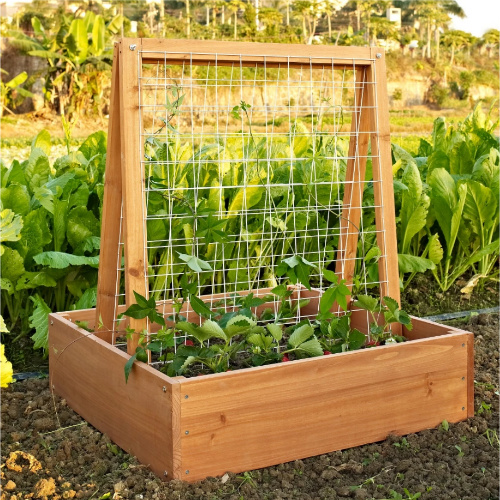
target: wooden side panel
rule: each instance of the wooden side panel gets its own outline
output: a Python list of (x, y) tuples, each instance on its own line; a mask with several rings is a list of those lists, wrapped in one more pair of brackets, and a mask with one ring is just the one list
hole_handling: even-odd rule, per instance
[[(356, 92), (356, 108), (352, 115), (351, 134), (346, 171), (346, 177), (344, 185), (344, 193), (342, 214), (340, 222), (340, 232), (337, 255), (336, 272), (339, 277), (347, 281), (347, 285), (351, 290), (355, 269), (359, 229), (361, 216), (361, 208), (365, 177), (368, 146), (370, 138), (370, 131), (371, 121), (366, 108), (368, 101), (368, 95), (366, 91), (366, 70), (358, 69), (356, 73), (356, 81), (362, 83)], [(337, 305), (336, 311), (340, 310)]]
[(368, 94), (370, 100), (372, 128), (373, 133), (371, 143), (374, 187), (375, 211), (377, 230), (377, 244), (383, 254), (378, 262), (379, 278), (381, 285), (381, 295), (391, 297), (400, 303), (399, 273), (397, 255), (397, 242), (395, 218), (390, 132), (385, 57), (383, 49), (372, 47), (372, 56), (375, 62), (368, 69), (368, 82), (374, 82), (368, 86), (372, 89)]
[(462, 344), (467, 343), (467, 334), (455, 334), (446, 336), (290, 363), (189, 379), (181, 381), (181, 413), (182, 471), (190, 470), (185, 479), (192, 481), (230, 471), (237, 472), (270, 465), (381, 440), (389, 434), (403, 434), (437, 426), (444, 418), (453, 423), (467, 417), (467, 397), (463, 377), (468, 377), (468, 354)]
[(135, 363), (127, 384), (124, 375), (124, 368), (129, 356), (102, 340), (83, 330), (56, 314), (51, 314), (49, 331), (50, 379), (53, 390), (67, 401), (70, 406), (91, 424), (106, 434), (123, 449), (134, 455), (162, 478), (172, 478), (178, 473), (179, 455), (174, 453), (177, 437), (172, 434), (179, 428), (179, 382), (142, 363)]
[[(123, 203), (126, 304), (129, 306), (135, 302), (134, 291), (144, 296), (148, 295), (145, 278), (146, 266), (145, 206), (143, 193), (144, 177), (141, 163), (142, 155), (139, 104), (139, 79), (141, 68), (139, 53), (141, 39), (125, 39), (120, 44), (120, 118), (121, 142), (123, 146), (121, 150)], [(139, 332), (148, 326), (145, 319), (140, 320), (130, 319), (130, 327)], [(133, 354), (138, 344), (139, 333), (131, 336), (128, 342), (128, 353)]]
[(119, 263), (121, 215), (122, 196), (121, 158), (120, 119), (119, 55), (119, 47), (115, 44), (113, 59), (113, 67), (111, 88), (110, 117), (108, 129), (108, 138), (102, 218), (101, 235), (100, 263), (98, 276), (96, 317), (95, 324), (102, 322), (102, 326), (95, 335), (113, 344), (114, 323), (117, 304), (117, 289), (119, 281)]

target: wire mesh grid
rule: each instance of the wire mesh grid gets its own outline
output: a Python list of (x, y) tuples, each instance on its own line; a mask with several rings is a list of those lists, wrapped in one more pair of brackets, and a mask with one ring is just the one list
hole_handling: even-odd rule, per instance
[[(147, 263), (146, 288), (156, 300), (176, 299), (182, 291), (181, 278), (187, 272), (196, 284), (197, 296), (224, 295), (227, 305), (235, 294), (261, 294), (283, 282), (276, 269), (283, 260), (298, 256), (310, 264), (309, 280), (318, 297), (330, 284), (323, 276), (323, 269), (336, 270), (340, 275), (349, 259), (354, 262), (355, 276), (347, 284), (365, 292), (380, 287), (376, 261), (385, 255), (377, 245), (377, 236), (384, 233), (383, 225), (374, 223), (375, 205), (373, 193), (377, 181), (371, 176), (372, 154), (361, 155), (358, 146), (362, 134), (372, 135), (376, 130), (361, 129), (359, 118), (368, 105), (364, 96), (367, 86), (376, 83), (367, 80), (366, 65), (360, 66), (352, 59), (352, 66), (337, 68), (334, 58), (297, 65), (292, 56), (283, 60), (264, 57), (261, 64), (247, 64), (242, 56), (233, 55), (233, 61), (219, 64), (216, 54), (210, 62), (199, 64), (194, 62), (200, 54), (186, 53), (180, 63), (170, 63), (168, 51), (154, 64), (143, 64), (138, 52), (140, 131), (142, 149), (145, 247), (144, 258)], [(349, 257), (339, 250), (339, 241), (349, 235), (359, 236), (356, 254)], [(368, 174), (361, 180), (346, 179), (348, 164), (357, 171), (360, 161), (366, 161)], [(360, 211), (359, 224), (341, 222), (347, 209)], [(349, 197), (344, 194), (348, 183), (353, 184)], [(301, 317), (299, 306), (290, 322)], [(221, 297), (208, 301), (212, 307)], [(124, 294), (117, 293), (122, 303)]]

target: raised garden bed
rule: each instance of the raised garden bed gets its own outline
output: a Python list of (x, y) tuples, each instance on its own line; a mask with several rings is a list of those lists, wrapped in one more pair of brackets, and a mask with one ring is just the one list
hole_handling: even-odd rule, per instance
[[(77, 326), (74, 321), (87, 321), (90, 328), (94, 328), (95, 310), (87, 310), (50, 315), (50, 377), (53, 390), (65, 399), (71, 407), (125, 450), (147, 465), (161, 477), (194, 481), (207, 477), (257, 468), (355, 446), (383, 439), (390, 434), (405, 434), (437, 426), (443, 419), (453, 423), (473, 415), (473, 337), (468, 332), (414, 318), (412, 331), (402, 330), (408, 342), (260, 367), (190, 378), (169, 377), (144, 363), (136, 362), (127, 384), (124, 375), (124, 366), (129, 356), (114, 346)], [(359, 310), (352, 313), (352, 325), (366, 333), (368, 316)], [(318, 310), (313, 297), (307, 308)], [(187, 317), (192, 320), (195, 312), (187, 311)]]

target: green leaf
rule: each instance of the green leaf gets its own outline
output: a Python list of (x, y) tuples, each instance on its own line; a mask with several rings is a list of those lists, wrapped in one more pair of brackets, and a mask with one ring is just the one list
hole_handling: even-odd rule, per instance
[(227, 336), (222, 328), (218, 324), (218, 323), (208, 318), (202, 325), (199, 329), (200, 330), (207, 335), (207, 338), (219, 338), (225, 341), (228, 340)]
[(95, 18), (92, 29), (92, 50), (95, 55), (100, 55), (104, 51), (105, 47), (105, 25), (103, 17), (101, 15), (97, 15)]
[(356, 329), (354, 329), (349, 333), (348, 340), (348, 344), (349, 350), (356, 350), (361, 348), (364, 344), (366, 340), (366, 336), (363, 333)]
[(379, 301), (375, 298), (368, 295), (357, 295), (357, 299), (354, 303), (354, 307), (359, 308), (373, 312), (379, 312), (380, 308)]
[(26, 272), (21, 276), (19, 277), (16, 286), (16, 290), (35, 289), (39, 287), (53, 287), (57, 286), (57, 281), (52, 277), (46, 269), (41, 271), (30, 272)]
[(178, 253), (180, 259), (187, 263), (189, 268), (196, 272), (211, 271), (213, 270), (209, 263), (192, 255), (189, 255)]
[(80, 298), (75, 305), (75, 309), (88, 309), (92, 308), (96, 306), (97, 298), (97, 287), (93, 287), (86, 290)]
[(137, 353), (135, 353), (135, 354), (131, 356), (125, 365), (124, 370), (126, 383), (128, 383), (128, 379), (132, 368), (134, 363), (135, 362), (137, 357)]
[(12, 295), (14, 292), (14, 287), (11, 281), (2, 277), (1, 279), (0, 277), (0, 289), (5, 291), (10, 295)]
[(32, 150), (36, 148), (40, 148), (44, 152), (47, 157), (51, 154), (51, 140), (50, 133), (44, 129), (39, 132), (35, 137), (32, 142), (31, 146)]
[(42, 186), (48, 181), (51, 173), (48, 157), (42, 149), (35, 147), (31, 153), (25, 170), (25, 174), (30, 190), (33, 192), (35, 188)]
[(323, 354), (323, 350), (320, 343), (316, 337), (315, 337), (310, 340), (302, 343), (300, 345), (300, 349), (307, 353), (311, 357), (324, 355)]
[(441, 243), (440, 243), (438, 234), (434, 234), (429, 238), (428, 249), (428, 256), (429, 260), (435, 264), (439, 264), (443, 258), (443, 249)]
[(465, 184), (462, 184), (457, 187), (454, 180), (448, 172), (441, 167), (432, 171), (428, 178), (428, 182), (431, 188), (431, 202), (433, 206), (433, 211), (445, 238), (447, 250), (447, 256), (451, 256), (454, 247), (462, 217), (463, 207), (465, 203), (467, 188)]
[(31, 337), (34, 342), (33, 348), (36, 349), (42, 348), (47, 351), (48, 347), (48, 315), (52, 312), (43, 299), (38, 294), (33, 297), (30, 297), (34, 304), (33, 314), (29, 318), (29, 326), (35, 329), (35, 334)]
[(214, 314), (206, 304), (200, 299), (194, 295), (190, 294), (189, 297), (189, 302), (192, 310), (200, 316), (204, 318), (211, 318)]
[(288, 342), (292, 347), (296, 348), (300, 346), (304, 342), (312, 336), (314, 332), (314, 330), (312, 326), (308, 324), (304, 324), (294, 330), (290, 337)]
[(398, 263), (400, 272), (404, 273), (423, 272), (434, 269), (436, 267), (433, 261), (429, 259), (416, 256), (409, 254), (398, 254)]
[(24, 185), (13, 183), (9, 187), (1, 189), (0, 193), (2, 205), (4, 209), (10, 209), (17, 214), (24, 216), (28, 214), (30, 210), (30, 196), (27, 189)]
[(383, 301), (387, 308), (393, 313), (399, 309), (399, 305), (397, 301), (395, 299), (386, 296), (386, 297), (383, 298)]
[(182, 322), (177, 322), (175, 326), (179, 331), (186, 333), (189, 335), (193, 336), (198, 339), (198, 334), (197, 332), (199, 328), (198, 326), (192, 323), (181, 321)]
[(23, 227), (23, 221), (21, 215), (16, 215), (13, 211), (9, 209), (5, 209), (0, 212), (0, 242), (14, 241), (18, 241), (21, 237), (21, 231)]
[(243, 209), (247, 210), (257, 204), (261, 199), (264, 193), (264, 188), (260, 185), (260, 179), (257, 178), (252, 180), (244, 187), (238, 189), (229, 206), (226, 217), (229, 219), (235, 218)]
[(55, 269), (62, 269), (71, 266), (89, 265), (97, 268), (99, 264), (99, 256), (89, 257), (81, 256), (60, 252), (49, 251), (47, 252), (43, 252), (35, 256), (34, 259), (37, 264), (48, 266)]
[(23, 259), (17, 250), (12, 249), (9, 247), (2, 246), (3, 252), (1, 259), (1, 268), (2, 278), (8, 280), (13, 283), (16, 283), (17, 279), (25, 272), (24, 263)]
[(488, 220), (494, 216), (494, 214), (498, 207), (492, 205), (493, 197), (490, 189), (487, 187), (476, 181), (470, 180), (467, 184), (467, 191), (463, 213), (463, 217), (469, 220), (472, 228), (475, 233), (483, 238), (485, 231), (485, 225)]
[(279, 342), (282, 338), (283, 334), (282, 329), (282, 325), (275, 323), (269, 323), (265, 326), (274, 339)]
[(75, 250), (82, 242), (91, 237), (100, 235), (100, 225), (93, 213), (83, 206), (78, 206), (69, 212), (67, 219), (67, 226), (66, 233), (68, 241)]

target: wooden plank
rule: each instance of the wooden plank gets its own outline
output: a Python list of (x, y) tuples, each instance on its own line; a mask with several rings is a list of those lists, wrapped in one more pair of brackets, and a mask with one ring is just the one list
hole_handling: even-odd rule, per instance
[[(376, 223), (377, 229), (377, 244), (381, 251), (382, 255), (378, 261), (379, 277), (381, 284), (381, 296), (389, 296), (400, 303), (399, 273), (397, 255), (397, 240), (395, 218), (392, 165), (390, 135), (389, 112), (387, 89), (385, 55), (383, 49), (371, 47), (372, 57), (375, 63), (367, 69), (367, 80), (375, 83), (367, 84), (371, 92), (368, 92), (370, 109), (372, 137), (371, 144), (373, 173)], [(400, 333), (400, 329), (395, 325), (394, 333)]]
[(182, 469), (191, 471), (184, 478), (193, 481), (229, 471), (238, 472), (338, 450), (384, 439), (388, 434), (405, 434), (436, 426), (444, 419), (453, 423), (466, 418), (467, 395), (462, 378), (468, 374), (467, 350), (461, 347), (468, 337), (462, 333), (440, 337), (282, 364), (187, 379), (181, 382), (181, 417)]
[[(351, 129), (351, 135), (348, 154), (349, 158), (347, 162), (342, 214), (340, 221), (340, 231), (335, 272), (341, 279), (345, 279), (349, 290), (351, 290), (355, 271), (358, 239), (364, 186), (365, 180), (366, 166), (371, 123), (367, 106), (369, 97), (367, 93), (366, 70), (358, 69), (356, 73), (356, 81), (363, 83), (356, 91), (355, 109), (352, 116)], [(338, 312), (340, 309), (337, 304), (334, 311)], [(349, 304), (350, 297), (346, 297)]]
[(98, 337), (110, 343), (114, 343), (115, 317), (118, 302), (117, 291), (119, 287), (120, 238), (122, 197), (120, 122), (119, 54), (118, 44), (114, 45), (113, 64), (108, 132), (108, 138), (102, 216), (100, 262), (98, 277), (96, 315), (95, 325), (102, 325), (96, 333)]
[[(145, 204), (143, 193), (144, 183), (144, 177), (141, 162), (143, 157), (142, 152), (139, 105), (139, 77), (140, 65), (139, 56), (141, 39), (127, 39), (120, 43), (120, 108), (121, 154), (123, 203), (123, 220), (124, 238), (126, 303), (128, 307), (135, 302), (134, 291), (144, 296), (148, 296), (145, 276), (147, 263), (146, 259)], [(147, 319), (138, 320), (130, 318), (130, 327), (137, 332), (147, 328)], [(130, 336), (128, 343), (128, 353), (133, 354), (138, 344), (139, 333)], [(134, 51), (129, 47), (136, 45)]]
[(143, 363), (135, 362), (127, 384), (124, 375), (124, 368), (129, 356), (108, 343), (81, 329), (57, 314), (51, 314), (49, 330), (50, 381), (54, 391), (68, 402), (69, 406), (95, 427), (108, 435), (111, 439), (128, 453), (134, 455), (162, 478), (172, 478), (179, 465), (174, 456), (173, 447), (175, 442), (173, 431), (178, 428), (180, 415), (179, 398), (180, 385), (178, 380), (172, 379)]
[[(331, 67), (333, 58), (336, 67), (342, 68), (353, 69), (355, 58), (357, 66), (369, 65), (372, 56), (369, 48), (361, 47), (339, 47), (310, 45), (220, 41), (204, 40), (202, 45), (196, 40), (152, 39), (148, 38), (141, 41), (143, 63), (165, 62), (165, 52), (169, 52), (167, 64), (187, 62), (193, 62), (193, 64), (204, 64), (215, 61), (216, 54), (218, 64), (231, 64), (235, 63), (245, 65), (263, 65), (265, 60), (268, 67), (281, 64), (304, 65), (323, 65)], [(136, 42), (131, 39), (123, 39), (126, 46)]]

